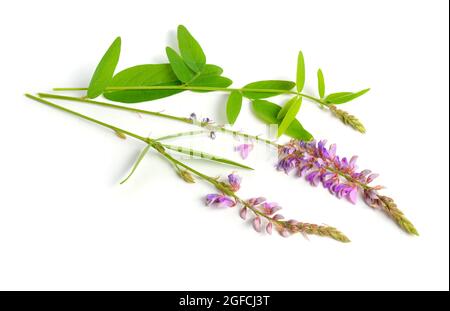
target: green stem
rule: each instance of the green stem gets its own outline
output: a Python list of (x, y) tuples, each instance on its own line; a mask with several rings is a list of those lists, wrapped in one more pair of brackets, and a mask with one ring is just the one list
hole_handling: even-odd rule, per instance
[(42, 98), (51, 98), (56, 99), (73, 101), (94, 104), (100, 106), (116, 109), (124, 110), (132, 112), (146, 114), (174, 120), (179, 121), (186, 123), (193, 123), (189, 118), (178, 117), (162, 113), (128, 107), (101, 102), (80, 97), (63, 96), (61, 95), (42, 93), (38, 93), (38, 96)]
[[(234, 91), (245, 92), (272, 93), (277, 94), (288, 94), (297, 95), (303, 97), (320, 104), (324, 104), (321, 100), (312, 96), (306, 94), (300, 93), (294, 91), (274, 89), (262, 89), (240, 88), (209, 87), (205, 86), (198, 86), (176, 85), (172, 85), (168, 86), (137, 86), (115, 87), (107, 87), (104, 92), (113, 91), (120, 91), (143, 90), (179, 90), (202, 91), (209, 91), (232, 92)], [(53, 91), (80, 91), (87, 90), (87, 88), (53, 88)]]
[[(200, 172), (178, 160), (173, 157), (164, 150), (164, 148), (158, 148), (156, 145), (156, 141), (152, 139), (143, 137), (134, 133), (128, 131), (85, 115), (63, 107), (55, 104), (43, 99), (29, 94), (25, 94), (25, 96), (31, 99), (52, 107), (63, 111), (81, 118), (102, 126), (111, 129), (115, 131), (121, 132), (131, 137), (133, 137), (144, 142), (148, 144), (166, 158), (170, 162), (177, 167), (182, 167), (189, 171), (193, 173), (197, 176), (208, 182), (214, 186), (219, 189), (222, 188), (222, 184), (215, 179)], [(266, 217), (265, 215), (252, 207), (249, 206), (246, 202), (239, 198), (231, 191), (227, 191), (231, 195), (240, 202), (243, 203), (250, 208), (259, 215)]]
[(97, 124), (108, 128), (113, 130), (135, 138), (145, 142), (148, 143), (153, 140), (149, 138), (144, 137), (128, 131), (112, 125), (98, 120), (85, 115), (52, 103), (39, 97), (34, 96), (29, 94), (25, 94), (25, 96), (36, 101), (40, 102), (44, 104), (63, 111), (81, 118)]
[[(260, 211), (246, 202), (225, 186), (225, 184), (213, 178), (202, 173), (169, 155), (162, 145), (158, 142), (150, 138), (146, 138), (115, 126), (98, 120), (80, 113), (74, 111), (52, 103), (43, 99), (26, 93), (25, 96), (31, 99), (44, 104), (68, 113), (94, 123), (113, 130), (119, 132), (123, 133), (131, 137), (135, 138), (144, 142), (163, 156), (172, 164), (173, 164), (178, 171), (181, 166), (198, 177), (211, 184), (217, 189), (234, 198), (235, 200), (251, 210), (255, 214), (265, 218), (269, 221), (275, 223), (276, 225), (284, 227), (283, 221), (276, 220)], [(339, 233), (338, 237), (332, 234), (325, 234), (335, 239), (342, 241), (349, 241), (348, 238)], [(319, 235), (323, 235), (320, 232)]]
[(238, 136), (257, 141), (276, 147), (279, 147), (280, 145), (274, 142), (267, 139), (263, 139), (258, 136), (248, 134), (237, 131), (227, 129), (223, 127), (219, 126), (212, 125), (205, 122), (196, 122), (189, 118), (178, 117), (162, 113), (139, 109), (118, 105), (97, 101), (84, 98), (58, 95), (43, 93), (38, 93), (39, 96), (43, 98), (49, 98), (72, 101), (87, 103), (109, 108), (122, 110), (144, 114), (160, 117), (198, 126), (213, 131), (221, 132), (235, 136)]
[(193, 131), (183, 132), (165, 136), (160, 137), (155, 139), (157, 141), (167, 140), (180, 137), (187, 136), (192, 136), (201, 134), (208, 133), (208, 132), (204, 130), (200, 130), (198, 131)]

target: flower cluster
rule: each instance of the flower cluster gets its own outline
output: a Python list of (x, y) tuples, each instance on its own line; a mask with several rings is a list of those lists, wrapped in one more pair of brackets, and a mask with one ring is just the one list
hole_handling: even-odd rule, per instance
[(281, 208), (277, 203), (268, 201), (263, 197), (257, 197), (246, 200), (240, 199), (234, 192), (240, 189), (241, 178), (237, 175), (233, 173), (228, 176), (228, 183), (218, 182), (218, 187), (223, 193), (208, 194), (206, 197), (206, 205), (216, 207), (232, 207), (240, 205), (239, 215), (243, 220), (247, 219), (249, 213), (252, 214), (252, 225), (255, 231), (260, 232), (265, 231), (270, 235), (274, 229), (282, 236), (285, 237), (295, 233), (301, 233), (306, 237), (307, 233), (321, 236), (327, 236), (342, 242), (349, 242), (350, 240), (343, 234), (333, 227), (327, 226), (321, 226), (313, 224), (305, 223), (294, 220), (284, 220), (284, 216), (278, 213)]
[(369, 170), (357, 171), (358, 168), (356, 164), (357, 156), (354, 156), (349, 159), (345, 157), (341, 158), (336, 154), (336, 145), (332, 144), (327, 149), (325, 140), (317, 142), (313, 141), (309, 142), (299, 141), (294, 140), (289, 143), (279, 148), (279, 160), (277, 168), (288, 173), (295, 168), (298, 176), (304, 176), (311, 185), (316, 186), (321, 183), (326, 188), (333, 194), (340, 198), (344, 197), (354, 204), (356, 203), (359, 189), (363, 189), (379, 175), (373, 173)]
[(333, 144), (326, 148), (326, 140), (305, 142), (303, 141), (293, 140), (287, 144), (279, 147), (279, 160), (277, 165), (277, 169), (288, 173), (294, 170), (298, 176), (304, 176), (309, 183), (314, 186), (321, 184), (333, 194), (339, 198), (345, 198), (354, 204), (357, 202), (358, 194), (361, 193), (365, 203), (374, 208), (381, 208), (391, 217), (404, 229), (408, 232), (414, 234), (418, 234), (414, 227), (398, 209), (391, 199), (390, 203), (382, 196), (378, 192), (383, 186), (371, 186), (370, 184), (378, 175), (369, 170), (359, 170), (356, 164), (357, 155), (350, 158), (340, 157), (336, 154), (336, 145)]

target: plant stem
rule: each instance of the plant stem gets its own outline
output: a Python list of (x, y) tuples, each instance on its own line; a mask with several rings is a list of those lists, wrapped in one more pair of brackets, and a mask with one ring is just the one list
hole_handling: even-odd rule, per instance
[[(308, 99), (322, 105), (324, 104), (321, 100), (312, 96), (305, 94), (287, 90), (271, 89), (262, 89), (240, 88), (209, 87), (203, 86), (172, 85), (167, 86), (138, 86), (116, 87), (107, 87), (104, 92), (119, 91), (146, 90), (179, 90), (202, 91), (208, 91), (231, 92), (235, 91), (244, 92), (273, 93), (274, 94), (290, 94), (300, 96)], [(53, 91), (83, 91), (88, 89), (80, 87), (81, 88), (53, 88)]]
[(162, 113), (139, 109), (118, 105), (98, 101), (77, 97), (65, 96), (52, 94), (42, 93), (38, 93), (38, 96), (45, 98), (49, 98), (72, 101), (87, 103), (109, 108), (123, 110), (160, 117), (198, 126), (213, 131), (221, 132), (235, 136), (238, 136), (259, 141), (264, 143), (275, 147), (279, 147), (280, 145), (274, 142), (267, 139), (263, 139), (258, 136), (248, 134), (237, 131), (227, 129), (223, 127), (210, 124), (206, 122), (201, 122), (195, 121), (189, 118), (179, 117)]
[[(160, 143), (153, 139), (144, 137), (104, 122), (55, 104), (41, 98), (29, 94), (25, 94), (26, 97), (49, 106), (76, 116), (102, 126), (127, 135), (142, 141), (155, 150), (168, 160), (172, 164), (174, 165), (175, 169), (179, 171), (179, 166), (194, 174), (198, 177), (214, 186), (215, 188), (232, 197), (239, 203), (250, 209), (254, 214), (265, 218), (270, 222), (274, 223), (282, 228), (286, 228), (286, 222), (276, 220), (260, 211), (238, 196), (233, 192), (223, 183), (214, 178), (204, 174), (176, 159), (166, 152), (165, 148)], [(349, 242), (348, 238), (333, 227), (323, 226), (323, 231), (318, 230), (321, 226), (307, 224), (303, 224), (308, 231), (303, 231), (304, 233), (311, 234), (316, 234), (329, 237), (342, 242)]]
[(56, 99), (73, 101), (94, 104), (100, 106), (116, 109), (126, 110), (127, 111), (151, 115), (183, 122), (192, 124), (192, 120), (188, 118), (178, 117), (162, 113), (139, 109), (123, 106), (106, 103), (88, 99), (81, 97), (77, 97), (65, 96), (53, 94), (42, 93), (38, 93), (38, 96), (42, 98), (51, 98)]
[(85, 115), (66, 108), (55, 104), (41, 98), (29, 94), (25, 94), (25, 96), (29, 98), (47, 105), (52, 107), (63, 111), (89, 121), (108, 128), (113, 130), (135, 138), (148, 143), (153, 140), (144, 137), (128, 131), (112, 125), (98, 120)]
[(180, 137), (187, 136), (191, 136), (203, 134), (208, 132), (204, 130), (200, 130), (198, 131), (194, 131), (182, 132), (170, 135), (160, 137), (155, 139), (157, 141), (167, 140)]

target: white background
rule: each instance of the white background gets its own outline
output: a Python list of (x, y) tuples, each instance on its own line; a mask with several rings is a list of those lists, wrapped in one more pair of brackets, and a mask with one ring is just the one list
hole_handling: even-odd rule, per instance
[[(449, 275), (449, 176), (448, 1), (225, 1), (42, 1), (3, 1), (0, 5), (1, 152), (0, 171), (0, 289), (149, 290), (315, 290), (321, 289), (390, 290), (449, 289)], [(163, 159), (153, 154), (146, 157), (138, 171), (126, 185), (119, 185), (142, 146), (139, 141), (119, 139), (111, 132), (24, 98), (23, 92), (49, 91), (56, 86), (86, 86), (99, 59), (116, 35), (122, 35), (122, 55), (118, 70), (137, 64), (165, 61), (164, 46), (173, 45), (177, 24), (185, 24), (203, 46), (209, 62), (221, 65), (237, 86), (260, 79), (294, 79), (297, 51), (304, 50), (307, 68), (307, 92), (315, 92), (317, 67), (323, 68), (329, 92), (373, 88), (367, 95), (342, 107), (360, 118), (369, 130), (365, 136), (353, 131), (313, 105), (305, 102), (299, 118), (315, 136), (337, 143), (340, 155), (360, 155), (360, 166), (380, 173), (379, 182), (386, 186), (385, 194), (392, 196), (421, 233), (420, 237), (407, 236), (384, 214), (359, 203), (354, 206), (331, 196), (321, 187), (314, 189), (304, 181), (275, 171), (274, 160), (263, 146), (257, 147), (246, 162), (257, 169), (253, 172), (243, 171), (242, 197), (263, 195), (281, 204), (287, 217), (336, 226), (353, 239), (351, 244), (342, 244), (326, 238), (293, 236), (287, 239), (256, 233), (238, 217), (236, 209), (214, 210), (203, 206), (203, 197), (214, 190), (202, 182), (191, 185), (182, 182)], [(193, 111), (224, 123), (224, 94), (184, 94), (135, 106), (185, 116)], [(191, 128), (177, 123), (70, 103), (64, 104), (145, 135), (156, 136)], [(257, 134), (265, 132), (246, 104), (235, 127)], [(240, 160), (232, 150), (237, 141), (220, 136), (216, 142), (201, 147)], [(192, 165), (212, 175), (226, 175), (232, 168), (190, 160)]]

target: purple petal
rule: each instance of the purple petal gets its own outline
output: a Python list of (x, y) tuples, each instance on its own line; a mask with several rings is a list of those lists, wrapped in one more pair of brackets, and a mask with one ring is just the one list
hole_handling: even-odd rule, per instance
[(268, 234), (272, 234), (272, 232), (273, 224), (270, 222), (269, 222), (266, 227), (266, 231)]
[(234, 149), (239, 152), (242, 158), (242, 159), (246, 159), (251, 151), (253, 150), (253, 145), (251, 144), (241, 144)]
[(240, 217), (244, 220), (246, 220), (247, 214), (247, 208), (245, 207), (241, 209), (239, 213)]
[(336, 144), (331, 144), (333, 145), (330, 145), (328, 152), (331, 159), (335, 159), (334, 158), (336, 154)]
[(284, 237), (288, 237), (290, 235), (288, 230), (284, 229), (283, 229), (279, 231), (280, 235)]
[(216, 201), (219, 196), (219, 194), (208, 194), (206, 197), (206, 204), (209, 205), (210, 205)]
[(254, 230), (258, 232), (261, 232), (261, 220), (259, 216), (258, 216), (256, 217), (255, 217), (252, 223), (253, 225)]
[(357, 201), (358, 189), (357, 187), (354, 187), (349, 193), (347, 196), (348, 200), (353, 204), (356, 204)]
[(206, 203), (208, 206), (223, 207), (232, 207), (236, 205), (236, 203), (230, 198), (223, 195), (217, 194), (208, 194), (206, 197)]
[(241, 177), (235, 174), (229, 174), (228, 177), (228, 181), (230, 185), (232, 190), (235, 192), (239, 190), (240, 188), (241, 181)]
[(380, 175), (378, 174), (374, 174), (376, 173), (369, 175), (367, 178), (366, 183), (370, 183)]
[(320, 176), (319, 171), (313, 171), (306, 175), (306, 180), (309, 181), (311, 185), (316, 186), (319, 184), (320, 180)]
[(353, 156), (350, 160), (349, 167), (352, 169), (356, 168), (356, 162), (358, 158), (358, 156)]
[(277, 214), (273, 216), (273, 219), (277, 221), (285, 218), (284, 217), (284, 216), (280, 214)]
[(259, 197), (255, 198), (251, 198), (247, 200), (247, 203), (252, 206), (255, 206), (260, 204), (266, 201), (266, 198), (262, 197)]

